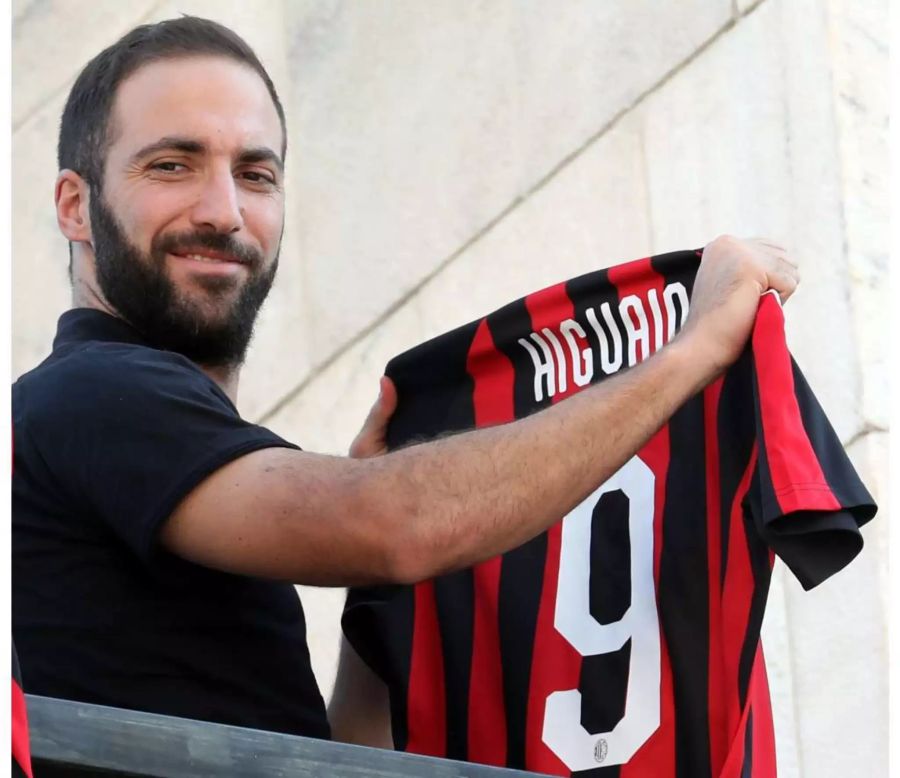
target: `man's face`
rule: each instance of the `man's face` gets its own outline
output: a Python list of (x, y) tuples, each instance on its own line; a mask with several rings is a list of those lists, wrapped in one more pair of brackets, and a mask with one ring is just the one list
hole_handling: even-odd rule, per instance
[(274, 279), (283, 225), (282, 129), (267, 87), (253, 70), (236, 62), (215, 56), (164, 60), (141, 67), (120, 85), (114, 104), (102, 192), (91, 194), (90, 213), (97, 280), (107, 301), (155, 346), (180, 352), (195, 361), (210, 365), (239, 364), (243, 359), (257, 313)]

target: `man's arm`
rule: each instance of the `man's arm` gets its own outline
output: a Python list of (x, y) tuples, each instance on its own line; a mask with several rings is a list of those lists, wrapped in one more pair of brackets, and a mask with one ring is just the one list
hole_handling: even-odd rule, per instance
[(468, 566), (526, 542), (568, 512), (639, 450), (682, 404), (728, 366), (740, 353), (751, 329), (760, 294), (773, 287), (787, 298), (796, 286), (796, 273), (779, 248), (722, 237), (708, 246), (695, 283), (690, 317), (680, 335), (645, 362), (526, 419), (413, 446), (372, 459), (351, 459), (273, 448), (243, 456), (212, 474), (182, 501), (162, 530), (162, 542), (171, 551), (200, 564), (238, 573), (320, 585), (353, 585), (386, 582), (409, 583)]

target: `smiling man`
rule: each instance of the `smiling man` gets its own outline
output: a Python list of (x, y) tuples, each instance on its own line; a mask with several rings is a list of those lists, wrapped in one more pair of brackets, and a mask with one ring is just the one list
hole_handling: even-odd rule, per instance
[(347, 458), (312, 454), (241, 418), (235, 407), (239, 375), (258, 311), (275, 277), (284, 222), (285, 121), (275, 89), (258, 59), (239, 37), (216, 23), (189, 17), (136, 28), (88, 63), (72, 88), (61, 122), (56, 204), (59, 227), (71, 245), (72, 308), (61, 316), (51, 356), (13, 385), (15, 472), (13, 483), (13, 626), (25, 689), (39, 694), (321, 737), (330, 735), (324, 705), (310, 668), (303, 614), (292, 583), (335, 585), (417, 581), (492, 557), (537, 535), (606, 480), (690, 397), (736, 360), (748, 337), (761, 294), (773, 288), (787, 299), (797, 284), (796, 269), (777, 245), (722, 237), (707, 246), (694, 288), (690, 319), (675, 340), (639, 365), (530, 418), (384, 454), (384, 428), (397, 400), (393, 385), (383, 378), (379, 399)]

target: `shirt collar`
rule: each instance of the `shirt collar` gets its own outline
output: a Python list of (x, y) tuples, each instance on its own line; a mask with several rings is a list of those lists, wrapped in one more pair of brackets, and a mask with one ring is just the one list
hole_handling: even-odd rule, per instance
[(123, 320), (102, 311), (86, 308), (76, 308), (63, 312), (58, 321), (57, 332), (53, 342), (53, 349), (82, 342), (97, 341), (147, 345), (146, 341), (133, 327)]

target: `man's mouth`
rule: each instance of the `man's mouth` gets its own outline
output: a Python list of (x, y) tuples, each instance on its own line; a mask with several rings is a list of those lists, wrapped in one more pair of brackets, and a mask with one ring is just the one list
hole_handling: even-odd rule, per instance
[(210, 264), (225, 264), (229, 263), (236, 264), (244, 264), (244, 262), (235, 255), (209, 250), (197, 251), (199, 252), (177, 251), (170, 252), (176, 257), (183, 259), (187, 259)]

